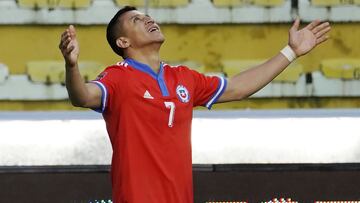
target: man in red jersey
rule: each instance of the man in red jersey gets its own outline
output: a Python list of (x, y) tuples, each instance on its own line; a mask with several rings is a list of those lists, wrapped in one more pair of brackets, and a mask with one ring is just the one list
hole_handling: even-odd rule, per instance
[(113, 199), (114, 203), (193, 203), (193, 193), (191, 149), (191, 131), (192, 111), (194, 106), (204, 106), (210, 109), (214, 103), (241, 100), (256, 92), (267, 84), (279, 74), (297, 57), (305, 54), (328, 38), (327, 34), (330, 29), (329, 23), (323, 23), (316, 21), (299, 30), (299, 18), (295, 21), (289, 32), (289, 44), (275, 56), (262, 64), (241, 73), (229, 79), (213, 76), (205, 76), (184, 66), (171, 66), (162, 62), (159, 55), (160, 47), (164, 41), (164, 37), (158, 25), (151, 17), (138, 11), (133, 7), (124, 7), (113, 18), (107, 26), (107, 39), (114, 52), (125, 59), (114, 65), (108, 67), (99, 75), (97, 79), (89, 83), (84, 82), (79, 72), (78, 65), (79, 47), (74, 26), (70, 25), (61, 36), (60, 48), (66, 63), (66, 85), (72, 105), (95, 109), (103, 114), (113, 149), (113, 153), (111, 173), (112, 177)]

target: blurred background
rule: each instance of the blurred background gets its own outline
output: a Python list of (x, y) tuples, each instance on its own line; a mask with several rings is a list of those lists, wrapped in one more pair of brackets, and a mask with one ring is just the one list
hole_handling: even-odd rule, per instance
[(360, 194), (356, 184), (360, 182), (360, 134), (358, 130), (360, 99), (360, 0), (0, 0), (0, 196), (3, 202), (111, 202), (109, 167), (111, 156), (111, 148), (101, 114), (70, 106), (64, 82), (64, 63), (58, 47), (61, 33), (71, 24), (75, 25), (80, 46), (80, 68), (85, 81), (93, 80), (107, 66), (122, 60), (111, 49), (106, 40), (105, 33), (107, 24), (115, 13), (125, 5), (137, 6), (139, 10), (149, 14), (160, 24), (166, 39), (161, 51), (162, 60), (172, 65), (183, 64), (205, 74), (230, 77), (275, 55), (287, 44), (288, 31), (297, 15), (301, 20), (303, 26), (315, 19), (330, 21), (332, 28), (330, 39), (307, 55), (296, 60), (270, 84), (246, 100), (216, 105), (210, 112), (202, 108), (195, 109), (193, 125), (193, 149), (195, 202), (237, 201), (248, 202), (264, 202), (283, 197), (302, 202), (315, 201), (360, 200)]

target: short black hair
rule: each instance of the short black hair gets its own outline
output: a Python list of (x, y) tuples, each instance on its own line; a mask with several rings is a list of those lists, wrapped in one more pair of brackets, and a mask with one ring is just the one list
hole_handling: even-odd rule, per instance
[(136, 10), (138, 9), (135, 7), (129, 6), (125, 6), (116, 13), (109, 23), (107, 27), (107, 31), (106, 36), (108, 42), (113, 51), (120, 56), (124, 58), (124, 50), (121, 48), (117, 46), (116, 41), (119, 36), (119, 30), (117, 29), (119, 25), (119, 19), (121, 15), (129, 11)]

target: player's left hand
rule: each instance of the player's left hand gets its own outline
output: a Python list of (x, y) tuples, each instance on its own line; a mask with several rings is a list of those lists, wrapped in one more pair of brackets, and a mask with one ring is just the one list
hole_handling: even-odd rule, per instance
[(316, 20), (312, 22), (305, 27), (299, 30), (300, 20), (298, 17), (289, 31), (289, 46), (293, 49), (297, 56), (299, 56), (303, 55), (307, 53), (319, 44), (327, 40), (330, 37), (326, 34), (330, 31), (331, 28), (329, 22), (323, 22), (323, 24), (320, 20)]

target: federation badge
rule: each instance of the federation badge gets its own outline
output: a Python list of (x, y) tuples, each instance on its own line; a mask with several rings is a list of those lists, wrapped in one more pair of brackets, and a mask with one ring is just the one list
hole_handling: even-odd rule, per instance
[(176, 93), (178, 97), (181, 102), (185, 103), (189, 102), (190, 98), (189, 92), (188, 91), (185, 86), (181, 85), (178, 85), (176, 89)]

